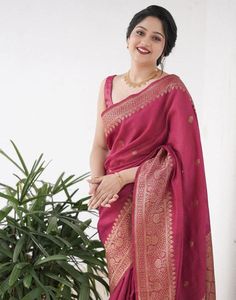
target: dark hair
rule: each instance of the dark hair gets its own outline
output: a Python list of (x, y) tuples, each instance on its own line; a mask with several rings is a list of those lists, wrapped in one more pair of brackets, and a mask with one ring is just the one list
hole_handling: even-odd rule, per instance
[(158, 59), (156, 63), (157, 67), (160, 64), (163, 56), (165, 57), (168, 56), (175, 45), (176, 40), (177, 36), (177, 27), (175, 22), (172, 16), (169, 11), (164, 8), (160, 6), (155, 5), (151, 5), (135, 14), (131, 21), (130, 21), (126, 34), (126, 39), (128, 39), (135, 26), (148, 16), (152, 16), (158, 18), (162, 23), (163, 28), (165, 36), (165, 44), (164, 49), (162, 54)]

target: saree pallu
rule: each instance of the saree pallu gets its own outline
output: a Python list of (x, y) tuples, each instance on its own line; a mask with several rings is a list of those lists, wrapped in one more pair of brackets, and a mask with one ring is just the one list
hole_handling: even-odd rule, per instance
[(115, 75), (107, 77), (105, 85), (105, 94), (106, 108), (101, 114), (103, 121), (106, 139), (109, 152), (104, 163), (105, 174), (109, 174), (129, 168), (138, 167), (134, 182), (126, 185), (120, 191), (118, 200), (111, 204), (111, 208), (99, 207), (98, 234), (105, 248), (109, 276), (110, 300), (216, 300), (211, 230), (206, 182), (199, 128), (196, 112), (193, 101), (186, 87), (180, 78), (174, 74), (169, 74), (162, 78), (154, 81), (141, 91), (126, 98), (117, 103), (112, 103), (112, 81)]

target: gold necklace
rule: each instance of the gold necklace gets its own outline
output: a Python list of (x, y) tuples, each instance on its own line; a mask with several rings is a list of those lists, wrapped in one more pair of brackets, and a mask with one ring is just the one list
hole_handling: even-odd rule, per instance
[(155, 69), (155, 71), (151, 73), (151, 75), (146, 79), (140, 82), (136, 83), (131, 81), (130, 76), (130, 70), (124, 75), (124, 79), (125, 81), (129, 86), (134, 88), (139, 87), (146, 84), (149, 80), (153, 79), (158, 74), (159, 70), (160, 69)]

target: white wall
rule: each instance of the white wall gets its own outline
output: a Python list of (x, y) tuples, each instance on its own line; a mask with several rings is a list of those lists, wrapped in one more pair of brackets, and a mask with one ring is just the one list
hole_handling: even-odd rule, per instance
[[(9, 153), (13, 153), (9, 140), (14, 140), (30, 164), (39, 153), (44, 152), (46, 160), (53, 160), (48, 169), (45, 179), (52, 181), (64, 170), (69, 174), (81, 175), (89, 170), (89, 155), (94, 133), (98, 90), (101, 80), (107, 75), (121, 73), (129, 69), (129, 56), (126, 48), (125, 35), (129, 21), (136, 12), (151, 4), (156, 4), (151, 1), (136, 0), (128, 1), (123, 0), (115, 1), (102, 0), (98, 1), (33, 0), (0, 0), (0, 147)], [(178, 74), (186, 84), (194, 100), (199, 119), (205, 161), (214, 248), (216, 279), (218, 300), (232, 300), (236, 298), (235, 276), (236, 272), (235, 256), (236, 252), (235, 221), (234, 216), (236, 212), (235, 197), (236, 157), (235, 126), (236, 112), (235, 107), (236, 95), (233, 84), (235, 80), (236, 44), (233, 29), (235, 22), (234, 16), (236, 11), (235, 1), (231, 0), (221, 1), (217, 0), (182, 1), (167, 0), (156, 3), (169, 9), (176, 21), (178, 28), (178, 37), (176, 46), (166, 61), (166, 72)], [(0, 157), (0, 182), (13, 182), (9, 163)], [(85, 182), (81, 188), (81, 194), (86, 195), (88, 188)]]
[(235, 259), (236, 255), (236, 223), (235, 219), (236, 211), (236, 204), (235, 200), (236, 188), (236, 136), (235, 132), (236, 126), (236, 93), (235, 89), (236, 79), (236, 38), (235, 29), (236, 1), (215, 1), (209, 0), (207, 4), (206, 24), (205, 60), (202, 66), (204, 70), (204, 87), (203, 91), (204, 99), (204, 103), (201, 107), (203, 138), (205, 152), (211, 215), (212, 217), (212, 229), (215, 257), (216, 276), (218, 288), (218, 295), (220, 300), (228, 299), (231, 300), (236, 299), (236, 263)]

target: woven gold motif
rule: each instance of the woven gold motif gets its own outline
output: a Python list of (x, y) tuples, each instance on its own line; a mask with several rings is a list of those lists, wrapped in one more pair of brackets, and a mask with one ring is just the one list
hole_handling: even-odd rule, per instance
[(207, 268), (206, 273), (206, 294), (205, 299), (208, 300), (214, 300), (216, 299), (215, 288), (214, 268), (213, 261), (213, 252), (212, 247), (211, 232), (209, 232), (206, 237), (206, 253), (207, 251), (206, 260), (207, 258), (206, 265)]
[(115, 221), (112, 229), (104, 245), (106, 252), (106, 256), (108, 267), (109, 279), (110, 291), (112, 292), (126, 271), (132, 264), (131, 243), (132, 229), (131, 225), (132, 217), (131, 218), (132, 210), (132, 203), (131, 199), (128, 199)]
[(174, 257), (172, 219), (172, 197), (171, 193), (168, 189), (168, 183), (173, 167), (172, 159), (170, 155), (165, 153), (165, 149), (161, 149), (155, 158), (149, 160), (142, 165), (136, 184), (135, 202), (136, 204), (134, 216), (135, 248), (135, 264), (137, 276), (137, 284), (138, 296), (143, 300), (161, 300), (166, 299), (171, 300), (175, 299), (176, 287), (176, 278)]

